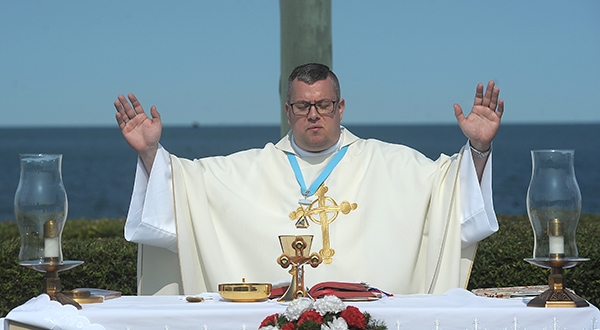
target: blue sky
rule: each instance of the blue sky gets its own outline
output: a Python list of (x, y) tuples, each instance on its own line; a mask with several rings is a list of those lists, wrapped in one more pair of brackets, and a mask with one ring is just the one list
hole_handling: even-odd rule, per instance
[[(278, 85), (280, 64), (279, 1), (154, 1), (150, 0), (56, 1), (0, 1), (0, 108), (3, 115), (0, 127), (39, 126), (115, 126), (113, 102), (118, 94), (135, 93), (148, 110), (153, 103), (161, 113), (164, 125), (242, 125), (279, 124), (279, 102)], [(377, 1), (333, 0), (332, 5), (333, 67), (340, 79), (347, 106), (343, 122), (347, 124), (427, 124), (454, 123), (453, 102), (470, 109), (476, 83), (496, 79), (507, 105), (504, 123), (600, 123), (600, 110), (597, 101), (600, 89), (600, 1)]]

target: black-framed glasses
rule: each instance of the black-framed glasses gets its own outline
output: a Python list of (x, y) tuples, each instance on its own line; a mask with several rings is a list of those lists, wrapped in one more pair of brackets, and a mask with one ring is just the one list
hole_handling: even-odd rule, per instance
[(292, 114), (300, 116), (307, 116), (311, 109), (314, 105), (319, 114), (326, 115), (333, 113), (335, 109), (335, 103), (339, 101), (327, 100), (319, 100), (319, 101), (312, 103), (304, 101), (300, 101), (292, 103), (290, 105), (292, 109)]

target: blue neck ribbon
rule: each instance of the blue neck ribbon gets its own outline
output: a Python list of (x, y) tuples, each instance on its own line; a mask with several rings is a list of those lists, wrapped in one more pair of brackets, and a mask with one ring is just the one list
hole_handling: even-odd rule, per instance
[(313, 195), (319, 187), (331, 173), (347, 152), (348, 144), (339, 150), (334, 156), (308, 189), (307, 188), (298, 162), (294, 153), (287, 153), (287, 157), (294, 172), (297, 180), (300, 186), (301, 193), (305, 198)]

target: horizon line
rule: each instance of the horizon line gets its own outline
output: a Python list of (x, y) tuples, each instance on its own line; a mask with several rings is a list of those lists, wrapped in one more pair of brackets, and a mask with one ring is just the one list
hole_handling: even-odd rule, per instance
[[(198, 128), (196, 129), (207, 128), (250, 127), (280, 127), (279, 124), (260, 123), (240, 124), (226, 124), (222, 123), (204, 124), (194, 122), (187, 124), (163, 124), (163, 128)], [(100, 124), (96, 125), (86, 124), (60, 125), (47, 125), (43, 124), (35, 125), (0, 125), (0, 129), (40, 129), (95, 128), (112, 128), (119, 129), (117, 125)], [(341, 126), (350, 127), (366, 127), (413, 126), (458, 126), (458, 123), (346, 123)], [(592, 122), (588, 121), (584, 122), (572, 121), (570, 122), (503, 122), (500, 126), (519, 126), (530, 125), (551, 126), (568, 125), (566, 126), (583, 125), (600, 125), (600, 121), (596, 121)]]

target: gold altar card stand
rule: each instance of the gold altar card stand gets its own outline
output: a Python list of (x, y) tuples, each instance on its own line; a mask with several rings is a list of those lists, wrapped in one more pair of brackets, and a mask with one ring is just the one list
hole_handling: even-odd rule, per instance
[(310, 297), (306, 290), (304, 283), (304, 265), (308, 264), (314, 268), (321, 264), (322, 260), (321, 256), (317, 253), (309, 254), (311, 248), (313, 236), (309, 235), (296, 236), (292, 235), (281, 235), (279, 238), (283, 254), (277, 260), (278, 264), (283, 268), (287, 268), (291, 266), (289, 273), (293, 276), (288, 289), (278, 301), (283, 302), (287, 302), (304, 297)]
[(8, 329), (6, 330), (48, 330), (37, 327), (29, 325), (14, 321), (10, 320), (8, 322)]

